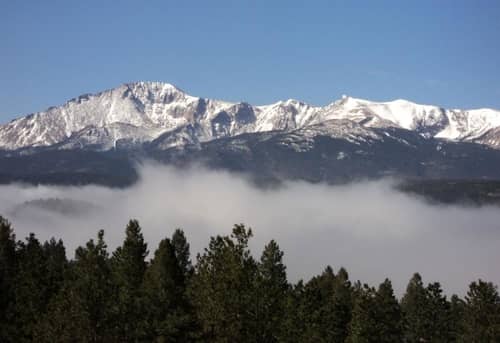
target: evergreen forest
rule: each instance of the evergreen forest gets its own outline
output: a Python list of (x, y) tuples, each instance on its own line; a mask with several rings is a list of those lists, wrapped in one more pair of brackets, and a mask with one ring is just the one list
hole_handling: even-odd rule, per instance
[(500, 342), (500, 297), (496, 285), (482, 280), (471, 281), (465, 296), (447, 295), (438, 281), (425, 285), (417, 272), (409, 280), (405, 293), (400, 299), (396, 297), (390, 280), (386, 279), (379, 285), (370, 285), (350, 279), (347, 269), (326, 266), (320, 274), (306, 281), (289, 282), (283, 259), (284, 254), (277, 241), (271, 240), (259, 255), (253, 254), (248, 247), (253, 231), (242, 224), (234, 225), (230, 234), (211, 237), (206, 248), (195, 257), (191, 257), (189, 241), (181, 229), (172, 230), (155, 248), (145, 242), (138, 220), (129, 220), (122, 244), (112, 252), (108, 250), (103, 230), (76, 250), (73, 259), (68, 259), (63, 242), (54, 238), (41, 243), (33, 233), (23, 240), (17, 240), (12, 226), (7, 219), (0, 217), (0, 342), (299, 342), (346, 342), (350, 343), (391, 342)]

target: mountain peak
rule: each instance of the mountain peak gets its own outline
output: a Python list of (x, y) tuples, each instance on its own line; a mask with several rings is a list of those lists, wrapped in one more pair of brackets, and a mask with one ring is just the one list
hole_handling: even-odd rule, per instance
[(170, 83), (158, 81), (137, 81), (133, 82), (129, 82), (124, 84), (125, 86), (134, 87), (143, 87), (153, 89), (163, 89), (181, 92), (183, 93), (185, 92), (175, 85)]
[[(394, 127), (414, 131), (427, 138), (432, 137), (471, 141), (494, 129), (500, 130), (500, 112), (491, 110), (460, 111), (456, 110), (446, 110), (436, 106), (421, 105), (402, 99), (385, 102), (374, 102), (343, 95), (340, 99), (325, 107), (316, 107), (295, 99), (290, 99), (262, 106), (243, 105), (191, 96), (173, 84), (155, 81), (139, 81), (122, 84), (118, 87), (94, 94), (86, 94), (70, 100), (63, 105), (17, 119), (0, 127), (0, 149), (16, 149), (24, 147), (45, 146), (64, 143), (69, 139), (78, 140), (73, 146), (85, 146), (87, 142), (104, 147), (115, 146), (117, 141), (149, 142), (159, 137), (170, 137), (175, 144), (180, 134), (192, 135), (191, 141), (206, 141), (239, 134), (267, 131), (288, 131), (339, 119), (361, 125), (368, 129), (375, 127)], [(188, 125), (195, 129), (186, 132)]]
[(136, 82), (132, 82), (123, 84), (122, 87), (137, 91), (141, 90), (161, 94), (161, 93), (166, 94), (178, 94), (187, 95), (185, 91), (174, 85), (169, 83), (156, 81), (138, 81)]

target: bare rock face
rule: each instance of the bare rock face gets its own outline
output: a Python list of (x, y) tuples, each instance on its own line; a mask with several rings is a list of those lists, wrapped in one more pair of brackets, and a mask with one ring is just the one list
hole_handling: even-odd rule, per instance
[(500, 147), (500, 111), (489, 109), (467, 110), (449, 110), (434, 106), (417, 104), (404, 100), (397, 100), (389, 102), (373, 102), (346, 96), (324, 107), (317, 107), (292, 99), (263, 106), (254, 106), (247, 103), (233, 103), (191, 96), (171, 84), (156, 82), (135, 82), (95, 94), (86, 94), (70, 100), (63, 105), (17, 119), (0, 127), (0, 150), (14, 150), (22, 148), (54, 146), (58, 149), (87, 149), (103, 151), (120, 147), (125, 148), (154, 143), (159, 150), (250, 133), (277, 131), (301, 134), (310, 135), (319, 132), (324, 135), (351, 140), (379, 137), (378, 129), (397, 128), (415, 132), (427, 139), (436, 138), (457, 142), (473, 142), (496, 148)]

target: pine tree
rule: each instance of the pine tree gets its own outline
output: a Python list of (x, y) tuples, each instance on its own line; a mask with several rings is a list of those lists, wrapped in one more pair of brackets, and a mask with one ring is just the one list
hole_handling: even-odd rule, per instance
[(47, 313), (39, 319), (35, 328), (33, 341), (43, 343), (57, 343), (84, 342), (98, 342), (98, 340), (93, 340), (91, 329), (91, 325), (89, 321), (89, 317), (81, 297), (75, 295), (73, 289), (64, 287), (49, 304)]
[(26, 239), (25, 243), (19, 242), (18, 255), (18, 272), (15, 279), (15, 300), (16, 304), (15, 309), (15, 317), (18, 342), (29, 342), (33, 340), (33, 333), (37, 319), (41, 317), (45, 312), (48, 301), (44, 297), (46, 290), (46, 262), (44, 253), (41, 245), (32, 232)]
[(191, 263), (190, 256), (190, 246), (185, 236), (183, 231), (180, 229), (176, 229), (172, 236), (171, 242), (174, 248), (176, 258), (179, 264), (180, 269), (183, 273), (186, 280), (190, 278), (193, 272), (193, 267)]
[(401, 301), (401, 307), (404, 315), (405, 335), (406, 342), (420, 342), (426, 334), (428, 328), (425, 320), (427, 315), (426, 310), (426, 292), (420, 274), (415, 273), (407, 285), (406, 292)]
[(286, 302), (289, 289), (286, 273), (286, 268), (283, 262), (283, 253), (275, 241), (271, 240), (265, 247), (258, 266), (259, 271), (257, 285), (259, 297), (258, 298), (257, 329), (259, 333), (259, 342), (277, 342), (283, 335), (283, 322), (284, 318), (283, 314), (285, 310)]
[(234, 226), (232, 235), (212, 237), (208, 246), (202, 255), (198, 255), (197, 262), (189, 291), (190, 298), (195, 309), (202, 328), (203, 341), (214, 342), (255, 342), (257, 333), (253, 329), (253, 324), (256, 320), (255, 315), (256, 300), (254, 287), (257, 268), (248, 248), (248, 242), (252, 235), (252, 231), (241, 224)]
[(304, 299), (304, 285), (301, 279), (297, 284), (292, 287), (286, 299), (284, 312), (283, 315), (282, 332), (279, 341), (282, 342), (301, 342), (305, 331), (306, 333), (306, 319), (308, 316), (307, 310)]
[(335, 275), (332, 268), (329, 265), (321, 275), (313, 278), (306, 284), (302, 299), (305, 315), (304, 319), (305, 323), (305, 329), (302, 337), (302, 341), (306, 341), (310, 339), (319, 342), (344, 341), (347, 335), (347, 326), (351, 319), (352, 303), (351, 285), (348, 279), (347, 271), (343, 268), (340, 269), (338, 275)]
[(18, 272), (16, 276), (15, 300), (16, 304), (15, 314), (17, 330), (18, 330), (17, 341), (32, 341), (38, 323), (45, 315), (51, 299), (55, 297), (63, 285), (65, 271), (67, 266), (65, 251), (62, 241), (53, 239), (41, 245), (33, 233), (26, 238), (26, 243), (18, 243), (17, 259), (18, 261)]
[(456, 295), (452, 295), (450, 299), (450, 336), (453, 342), (459, 341), (462, 336), (464, 332), (463, 323), (464, 322), (465, 302)]
[(376, 292), (372, 287), (365, 286), (357, 297), (350, 326), (350, 332), (347, 341), (353, 343), (369, 343), (374, 342), (384, 343), (403, 342), (402, 320), (402, 316), (400, 307), (394, 295), (391, 282), (387, 279), (380, 286)]
[(121, 341), (128, 342), (137, 340), (143, 334), (140, 329), (141, 315), (141, 287), (146, 269), (146, 265), (145, 258), (148, 254), (147, 245), (144, 240), (140, 225), (137, 220), (130, 220), (126, 228), (126, 236), (122, 246), (118, 247), (114, 253), (111, 260), (112, 274), (113, 280), (116, 290), (115, 320), (119, 323), (116, 334)]
[(55, 297), (50, 302), (47, 313), (38, 323), (35, 333), (35, 340), (39, 342), (97, 342), (112, 341), (111, 327), (113, 326), (110, 310), (112, 305), (111, 301), (114, 295), (110, 280), (111, 275), (109, 265), (107, 247), (104, 241), (104, 233), (101, 229), (98, 234), (97, 244), (91, 239), (85, 246), (77, 249), (75, 255), (75, 261), (71, 263), (69, 268), (65, 274), (63, 286)]
[(403, 340), (402, 333), (402, 315), (400, 305), (395, 297), (390, 279), (386, 279), (379, 287), (377, 291), (377, 296), (378, 310), (380, 315), (378, 319), (378, 323), (380, 330), (380, 334), (383, 339), (382, 341), (389, 342), (400, 342)]
[(191, 334), (189, 331), (193, 329), (185, 292), (185, 270), (181, 269), (181, 265), (178, 260), (175, 252), (175, 248), (169, 239), (165, 239), (161, 241), (153, 259), (145, 275), (144, 288), (144, 311), (145, 315), (144, 320), (145, 334), (144, 338), (148, 341), (169, 342), (184, 342), (189, 340)]
[(15, 236), (10, 224), (6, 219), (0, 216), (0, 342), (15, 342), (16, 338), (14, 323), (15, 315), (14, 311), (15, 304), (14, 299), (16, 282), (15, 278), (17, 271), (16, 246)]
[(472, 282), (465, 298), (466, 302), (463, 319), (464, 331), (462, 338), (463, 342), (479, 343), (480, 342), (500, 342), (500, 297), (496, 287), (490, 282), (486, 282), (479, 280), (476, 282)]
[(443, 292), (441, 285), (437, 282), (429, 284), (426, 288), (426, 293), (428, 312), (427, 320), (429, 321), (427, 335), (423, 337), (428, 341), (433, 342), (452, 342), (455, 338), (453, 332), (451, 306)]
[(305, 285), (302, 300), (304, 308), (305, 318), (305, 330), (302, 336), (302, 340), (311, 339), (316, 342), (326, 342), (330, 339), (329, 335), (330, 327), (332, 320), (332, 315), (330, 307), (330, 300), (332, 300), (335, 281), (335, 276), (332, 268), (328, 265), (321, 275), (314, 277)]
[(372, 343), (379, 342), (378, 324), (379, 316), (377, 312), (377, 295), (375, 289), (365, 284), (363, 287), (358, 290), (352, 315), (352, 319), (349, 325), (349, 335), (346, 342), (353, 343)]
[(440, 284), (436, 282), (430, 284), (424, 288), (420, 275), (416, 273), (409, 282), (406, 293), (402, 299), (401, 304), (404, 316), (405, 328), (405, 339), (409, 342), (420, 342), (424, 341), (437, 342), (448, 342), (453, 340), (455, 336), (454, 330), (452, 324), (452, 319), (451, 305), (443, 294)]
[(57, 241), (53, 238), (49, 241), (44, 243), (42, 247), (45, 258), (45, 263), (46, 275), (45, 273), (46, 285), (45, 292), (43, 296), (47, 301), (47, 303), (56, 295), (63, 285), (65, 273), (68, 266), (68, 262), (66, 256), (65, 248), (61, 239)]
[(331, 322), (330, 336), (332, 342), (344, 342), (348, 335), (348, 325), (351, 321), (353, 305), (352, 298), (352, 288), (347, 271), (342, 267), (337, 274), (335, 280), (333, 294), (332, 298), (330, 302)]

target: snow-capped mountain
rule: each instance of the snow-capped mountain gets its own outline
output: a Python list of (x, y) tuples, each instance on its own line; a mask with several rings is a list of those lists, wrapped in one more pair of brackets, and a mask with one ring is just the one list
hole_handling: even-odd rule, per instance
[(346, 96), (324, 107), (315, 107), (296, 100), (281, 101), (271, 105), (253, 106), (247, 103), (234, 103), (191, 96), (171, 84), (156, 82), (139, 82), (127, 84), (96, 94), (83, 95), (68, 101), (64, 105), (28, 115), (0, 126), (0, 149), (11, 150), (28, 147), (56, 146), (60, 149), (90, 148), (96, 150), (108, 150), (115, 147), (134, 146), (149, 142), (162, 149), (206, 142), (225, 137), (233, 137), (240, 134), (272, 131), (291, 132), (302, 135), (305, 141), (318, 134), (351, 140), (382, 139), (381, 133), (375, 129), (395, 128), (413, 131), (425, 138), (437, 138), (455, 141), (465, 141), (485, 144), (495, 148), (500, 147), (500, 111), (489, 109), (467, 110), (450, 110), (428, 105), (420, 105), (404, 100), (397, 100), (389, 102), (373, 102)]

